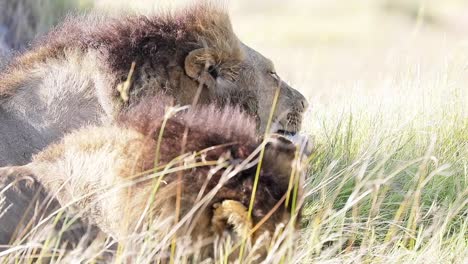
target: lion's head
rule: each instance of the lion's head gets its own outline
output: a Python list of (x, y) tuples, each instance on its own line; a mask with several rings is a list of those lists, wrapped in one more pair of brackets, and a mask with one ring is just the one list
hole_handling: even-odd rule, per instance
[[(254, 242), (267, 232), (272, 235), (280, 224), (295, 222), (300, 211), (300, 202), (294, 207), (295, 201), (302, 201), (303, 178), (294, 165), (297, 160), (296, 146), (282, 136), (266, 141), (261, 170), (257, 169), (262, 141), (257, 138), (254, 123), (251, 119), (234, 108), (219, 109), (213, 106), (200, 108), (177, 114), (165, 121), (164, 107), (169, 100), (158, 98), (147, 98), (119, 117), (118, 125), (84, 128), (65, 137), (60, 143), (52, 145), (35, 157), (32, 163), (22, 168), (22, 173), (35, 177), (57, 198), (61, 205), (72, 205), (88, 220), (119, 240), (125, 240), (137, 230), (144, 231), (169, 219), (169, 226), (164, 227), (160, 241), (170, 240), (175, 235), (192, 237), (193, 241), (204, 239), (211, 245), (216, 237), (228, 236), (233, 243), (240, 243), (244, 237), (252, 237)], [(255, 199), (250, 213), (251, 199), (255, 189)], [(214, 248), (209, 245), (208, 253)], [(178, 229), (171, 233), (180, 222)], [(257, 172), (259, 177), (256, 185)]]
[[(170, 14), (161, 14), (148, 16), (132, 15), (116, 18), (106, 18), (93, 16), (69, 19), (34, 45), (30, 51), (15, 59), (0, 78), (0, 97), (12, 96), (31, 75), (36, 76), (41, 68), (48, 64), (55, 65), (58, 59), (84, 67), (83, 71), (96, 89), (95, 93), (107, 116), (117, 116), (120, 111), (130, 105), (137, 103), (143, 97), (162, 92), (173, 97), (176, 104), (185, 105), (197, 102), (201, 104), (214, 103), (221, 105), (238, 105), (246, 112), (256, 118), (258, 128), (263, 131), (266, 126), (276, 90), (280, 91), (273, 122), (279, 124), (278, 130), (296, 132), (301, 126), (302, 115), (307, 107), (307, 102), (304, 96), (281, 80), (276, 72), (272, 61), (240, 41), (233, 31), (229, 16), (223, 8), (214, 4), (203, 3), (194, 5)], [(54, 84), (59, 86), (50, 89), (77, 89), (53, 82), (46, 87)]]
[(239, 40), (233, 31), (229, 17), (222, 7), (204, 3), (195, 5), (168, 16), (138, 17), (130, 17), (98, 32), (99, 38), (109, 37), (112, 32), (114, 40), (105, 47), (105, 67), (118, 79), (110, 80), (114, 85), (127, 79), (132, 62), (135, 62), (135, 71), (132, 77), (132, 86), (130, 90), (130, 104), (145, 95), (163, 90), (174, 97), (180, 105), (191, 104), (196, 100), (201, 103), (212, 103), (238, 105), (257, 119), (258, 128), (264, 131), (273, 104), (275, 92), (279, 89), (279, 98), (273, 120), (278, 125), (278, 130), (297, 132), (300, 128), (303, 114), (308, 104), (303, 95), (283, 81), (276, 72), (273, 62)]
[(279, 130), (290, 132), (297, 132), (301, 126), (302, 116), (308, 105), (307, 101), (302, 94), (281, 80), (275, 69), (273, 62), (248, 46), (236, 40), (237, 46), (230, 54), (218, 54), (220, 49), (212, 48), (201, 48), (191, 52), (185, 61), (185, 69), (188, 76), (198, 81), (191, 86), (196, 87), (202, 82), (211, 93), (207, 97), (220, 104), (227, 104), (240, 105), (248, 113), (255, 117), (261, 132), (265, 129), (271, 111), (273, 107), (275, 92), (279, 89), (278, 100), (272, 122), (277, 124)]

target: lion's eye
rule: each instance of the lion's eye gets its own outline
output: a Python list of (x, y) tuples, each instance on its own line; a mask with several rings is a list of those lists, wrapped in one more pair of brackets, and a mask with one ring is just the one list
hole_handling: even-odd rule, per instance
[(269, 73), (274, 79), (279, 80), (280, 79), (277, 73), (273, 71), (269, 71)]
[(208, 68), (208, 73), (215, 79), (217, 79), (219, 75), (219, 73), (216, 67), (212, 65), (211, 64)]

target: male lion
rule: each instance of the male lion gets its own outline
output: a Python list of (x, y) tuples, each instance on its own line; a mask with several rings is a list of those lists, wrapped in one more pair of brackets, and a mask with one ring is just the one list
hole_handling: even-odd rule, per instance
[(221, 7), (204, 2), (170, 14), (147, 16), (130, 15), (125, 17), (109, 18), (90, 16), (70, 19), (33, 45), (30, 50), (12, 60), (0, 76), (0, 165), (27, 163), (32, 155), (66, 133), (87, 124), (100, 124), (113, 121), (119, 112), (138, 102), (141, 98), (162, 92), (174, 98), (176, 104), (183, 105), (191, 104), (196, 100), (199, 104), (216, 103), (220, 105), (237, 105), (257, 119), (258, 129), (262, 132), (266, 127), (275, 92), (279, 87), (280, 93), (273, 121), (279, 124), (278, 130), (295, 133), (300, 127), (303, 113), (307, 105), (305, 97), (282, 81), (275, 72), (272, 62), (240, 41), (234, 33), (227, 13)]
[[(170, 241), (174, 235), (181, 236), (189, 235), (193, 240), (202, 239), (210, 241), (216, 237), (228, 235), (234, 243), (239, 243), (246, 235), (252, 235), (254, 243), (265, 232), (273, 234), (278, 224), (287, 223), (292, 219), (296, 222), (302, 200), (303, 180), (302, 173), (294, 167), (299, 164), (296, 146), (283, 137), (277, 137), (266, 144), (251, 216), (248, 216), (262, 142), (257, 138), (254, 121), (235, 108), (218, 109), (212, 106), (193, 109), (170, 116), (163, 109), (169, 100), (159, 97), (146, 97), (130, 110), (120, 114), (115, 125), (97, 127), (91, 126), (72, 133), (59, 142), (48, 147), (33, 158), (33, 162), (25, 166), (0, 169), (0, 178), (6, 175), (21, 177), (29, 176), (37, 179), (64, 206), (71, 206), (81, 213), (83, 218), (98, 226), (105, 232), (122, 242), (135, 237), (135, 233), (151, 230), (157, 233), (151, 226), (170, 219), (162, 235), (156, 239), (160, 245)], [(177, 230), (176, 223), (181, 225)], [(208, 252), (214, 248), (209, 246)]]

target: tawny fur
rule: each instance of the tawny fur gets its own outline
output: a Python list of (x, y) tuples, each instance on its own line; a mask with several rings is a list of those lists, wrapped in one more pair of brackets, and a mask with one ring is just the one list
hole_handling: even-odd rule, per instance
[[(24, 164), (35, 153), (70, 131), (88, 124), (100, 124), (113, 122), (120, 112), (138, 103), (142, 98), (163, 92), (174, 99), (175, 104), (183, 105), (192, 104), (200, 86), (199, 104), (237, 105), (256, 119), (259, 130), (265, 130), (276, 87), (280, 88), (280, 96), (273, 121), (277, 122), (281, 130), (296, 131), (300, 128), (301, 119), (307, 103), (303, 96), (278, 78), (271, 61), (241, 42), (234, 33), (227, 13), (223, 8), (213, 4), (201, 3), (175, 12), (150, 16), (131, 15), (115, 18), (93, 15), (71, 18), (34, 44), (30, 50), (11, 60), (0, 77), (0, 165), (11, 164)], [(117, 88), (125, 80), (130, 84), (128, 94), (120, 94)], [(7, 122), (18, 124), (19, 128), (2, 126)], [(127, 80), (133, 62), (135, 66), (131, 79)], [(12, 146), (16, 151), (10, 153)]]
[[(251, 154), (259, 148), (261, 142), (256, 135), (255, 122), (236, 108), (201, 107), (178, 113), (166, 120), (164, 106), (171, 100), (158, 96), (144, 99), (137, 105), (119, 116), (117, 124), (103, 127), (88, 127), (72, 133), (59, 142), (50, 146), (35, 157), (32, 163), (19, 168), (27, 171), (47, 188), (49, 193), (54, 195), (61, 205), (70, 205), (86, 219), (117, 239), (122, 241), (135, 231), (141, 231), (155, 220), (174, 219), (178, 179), (181, 178), (181, 203), (179, 219), (183, 219), (205, 195), (211, 195), (181, 228), (177, 234), (189, 234), (195, 239), (199, 237), (213, 238), (229, 231), (229, 225), (245, 219), (245, 212), (249, 206), (257, 166), (255, 161), (259, 154)], [(264, 160), (251, 219), (251, 223), (244, 223), (245, 227), (256, 226), (261, 220), (266, 220), (253, 234), (254, 240), (266, 232), (273, 233), (278, 224), (289, 222), (292, 208), (284, 203), (289, 185), (296, 148), (291, 142), (283, 139), (266, 145)], [(168, 169), (161, 180), (159, 188), (153, 202), (148, 201), (159, 177), (151, 177), (155, 165), (159, 172)], [(251, 156), (250, 165), (242, 167), (233, 177), (224, 182), (222, 174), (247, 160)], [(303, 178), (296, 180), (299, 184), (299, 201), (302, 196)], [(225, 218), (226, 224), (222, 224), (219, 219), (227, 213), (233, 215)], [(218, 172), (211, 172), (217, 164), (223, 164)], [(142, 213), (148, 211), (144, 221), (139, 225)], [(186, 166), (178, 172), (170, 173), (170, 169), (180, 168)], [(232, 204), (232, 208), (218, 208)], [(186, 155), (183, 159), (178, 159), (182, 153)], [(244, 228), (234, 226), (234, 231)]]
[[(48, 193), (35, 177), (29, 176), (31, 171), (16, 167), (0, 169), (0, 213), (0, 252), (6, 250), (19, 244), (26, 244), (27, 241), (31, 242), (49, 239), (58, 240), (57, 242), (70, 248), (76, 247), (80, 243), (89, 243), (84, 241), (93, 239), (98, 233), (99, 229), (82, 221), (78, 218), (74, 220), (72, 225), (60, 232), (63, 227), (65, 218), (57, 218), (57, 215), (60, 210), (60, 205), (58, 201)], [(68, 214), (67, 219), (68, 224), (72, 223), (71, 219), (75, 216)], [(87, 233), (87, 237), (83, 236)]]

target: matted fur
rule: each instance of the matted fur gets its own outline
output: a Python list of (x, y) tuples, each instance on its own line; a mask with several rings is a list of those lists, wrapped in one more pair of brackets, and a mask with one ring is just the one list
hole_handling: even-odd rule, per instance
[[(70, 205), (82, 214), (84, 218), (119, 240), (123, 241), (136, 230), (140, 231), (155, 221), (173, 219), (177, 189), (178, 177), (182, 180), (181, 219), (190, 212), (200, 199), (209, 194), (208, 199), (176, 233), (183, 236), (189, 234), (195, 239), (201, 237), (212, 239), (223, 234), (219, 224), (219, 215), (214, 219), (214, 213), (224, 201), (234, 201), (242, 207), (248, 208), (250, 201), (257, 166), (255, 160), (258, 155), (253, 155), (262, 141), (256, 137), (255, 122), (236, 108), (226, 108), (222, 110), (208, 106), (179, 112), (167, 119), (164, 110), (172, 100), (159, 96), (146, 98), (132, 109), (121, 114), (117, 123), (111, 126), (85, 128), (70, 134), (57, 144), (53, 144), (36, 156), (31, 164), (21, 167), (46, 186), (49, 193), (54, 194), (61, 205)], [(296, 147), (286, 140), (266, 144), (264, 164), (261, 170), (251, 222), (256, 225), (271, 212), (264, 224), (253, 234), (254, 240), (266, 232), (273, 233), (278, 224), (289, 222), (291, 215), (291, 207), (285, 205), (284, 201), (289, 185)], [(165, 169), (187, 167), (177, 172), (164, 173), (161, 184), (142, 224), (137, 226), (159, 178), (151, 177), (156, 160), (159, 173)], [(248, 160), (251, 165), (238, 167), (239, 171), (228, 179), (223, 178), (223, 173)], [(302, 195), (303, 181), (299, 180), (299, 200)], [(217, 164), (222, 165), (217, 171), (212, 171)], [(176, 161), (181, 154), (186, 154), (185, 158)], [(162, 134), (162, 141), (157, 140)], [(279, 205), (275, 211), (270, 210)]]
[(161, 13), (156, 16), (129, 16), (122, 18), (105, 17), (93, 15), (69, 18), (59, 27), (37, 41), (29, 52), (19, 57), (11, 63), (9, 71), (5, 75), (18, 75), (17, 78), (3, 78), (0, 82), (0, 95), (7, 96), (12, 94), (11, 89), (15, 89), (20, 79), (28, 76), (21, 76), (22, 73), (37, 65), (51, 59), (63, 58), (69, 50), (78, 50), (85, 53), (91, 50), (96, 50), (98, 55), (104, 62), (112, 77), (110, 87), (115, 87), (126, 78), (132, 62), (140, 66), (147, 62), (157, 64), (166, 65), (174, 61), (181, 64), (188, 52), (205, 44), (215, 50), (220, 58), (240, 59), (242, 55), (239, 41), (233, 32), (228, 15), (220, 6), (204, 3), (171, 13)]
[[(203, 1), (181, 10), (149, 16), (135, 15), (124, 15), (118, 18), (95, 15), (69, 18), (61, 25), (35, 43), (30, 50), (14, 58), (0, 75), (0, 118), (24, 125), (26, 129), (2, 128), (0, 122), (0, 130), (6, 130), (1, 135), (0, 141), (25, 141), (16, 146), (23, 157), (8, 154), (7, 147), (0, 144), (0, 157), (4, 156), (6, 161), (20, 164), (29, 159), (34, 149), (38, 150), (67, 133), (86, 124), (99, 124), (113, 122), (120, 112), (138, 103), (142, 98), (163, 92), (174, 99), (174, 104), (187, 105), (194, 103), (194, 97), (201, 104), (235, 105), (256, 118), (258, 128), (261, 132), (265, 129), (276, 88), (280, 88), (280, 96), (273, 121), (279, 123), (280, 129), (295, 132), (300, 128), (302, 114), (308, 104), (301, 94), (280, 80), (274, 72), (272, 62), (241, 42), (234, 33), (226, 9)], [(129, 91), (116, 89), (124, 81), (128, 81)], [(133, 74), (128, 76), (133, 62), (135, 66)], [(202, 93), (197, 97), (199, 87)]]

